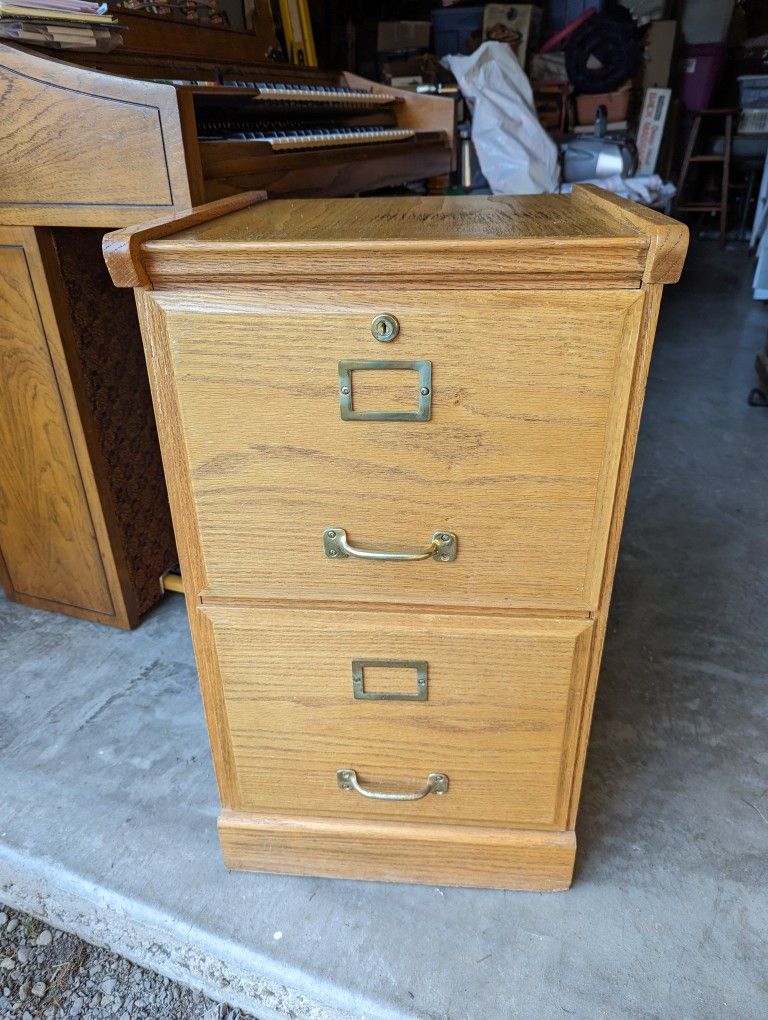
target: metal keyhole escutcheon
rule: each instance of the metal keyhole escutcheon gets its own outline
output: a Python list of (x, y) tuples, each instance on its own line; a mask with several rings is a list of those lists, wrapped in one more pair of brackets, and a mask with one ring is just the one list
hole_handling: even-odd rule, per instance
[(400, 327), (397, 318), (390, 314), (385, 313), (376, 316), (371, 323), (371, 332), (374, 338), (381, 342), (389, 342), (395, 339), (399, 332)]

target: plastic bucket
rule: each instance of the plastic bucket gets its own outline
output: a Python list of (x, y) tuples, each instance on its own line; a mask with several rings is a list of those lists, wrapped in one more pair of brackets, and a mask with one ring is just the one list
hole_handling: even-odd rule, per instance
[(683, 46), (679, 67), (679, 97), (683, 105), (690, 111), (706, 109), (725, 65), (727, 48), (725, 43), (707, 43)]

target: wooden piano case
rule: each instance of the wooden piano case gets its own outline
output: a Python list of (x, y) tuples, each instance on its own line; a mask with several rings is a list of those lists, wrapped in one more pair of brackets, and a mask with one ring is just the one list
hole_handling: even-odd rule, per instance
[(114, 281), (136, 289), (184, 575), (188, 609), (222, 804), (218, 828), (228, 867), (340, 877), (544, 890), (568, 887), (576, 854), (574, 826), (613, 577), (642, 401), (663, 284), (678, 280), (687, 246), (685, 226), (587, 186), (569, 196), (373, 199), (343, 202), (238, 200), (242, 208), (205, 206), (189, 217), (108, 235), (104, 248)]
[[(52, 54), (4, 43), (0, 45), (0, 352), (4, 369), (0, 396), (0, 576), (9, 599), (119, 626), (133, 626), (161, 595), (160, 576), (177, 560), (134, 303), (111, 286), (99, 251), (104, 230), (190, 209), (208, 200), (259, 187), (290, 194), (345, 194), (448, 172), (452, 159), (452, 103), (446, 99), (406, 95), (350, 76), (264, 63), (270, 35), (174, 23), (121, 12), (120, 20), (129, 24), (125, 47), (110, 54)], [(201, 138), (200, 129), (212, 116), (250, 118), (261, 97), (255, 83), (267, 80), (319, 88), (375, 88), (385, 125), (414, 135), (389, 144), (334, 147), (304, 151), (273, 151), (269, 143)], [(168, 82), (239, 80), (237, 88)], [(360, 113), (342, 109), (341, 126), (360, 123)], [(261, 104), (279, 120), (279, 103)]]

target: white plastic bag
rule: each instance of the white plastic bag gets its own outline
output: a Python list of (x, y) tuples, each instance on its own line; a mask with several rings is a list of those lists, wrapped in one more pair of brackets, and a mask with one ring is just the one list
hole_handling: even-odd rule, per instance
[(505, 43), (488, 41), (469, 56), (449, 55), (443, 58), (443, 62), (455, 76), (463, 95), (470, 103), (472, 111), (472, 136), (481, 168), (494, 194), (530, 194), (555, 191), (559, 183), (558, 149), (540, 125), (534, 106), (531, 87), (511, 48)]

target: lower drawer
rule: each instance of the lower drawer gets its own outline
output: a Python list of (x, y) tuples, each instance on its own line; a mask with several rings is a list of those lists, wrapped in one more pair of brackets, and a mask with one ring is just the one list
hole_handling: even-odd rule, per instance
[[(473, 824), (561, 829), (565, 826), (576, 735), (589, 654), (592, 623), (586, 620), (547, 620), (438, 614), (312, 609), (247, 609), (211, 605), (201, 608), (213, 625), (238, 793), (234, 809), (243, 813)], [(430, 791), (417, 799), (381, 799), (364, 794), (410, 796)]]

